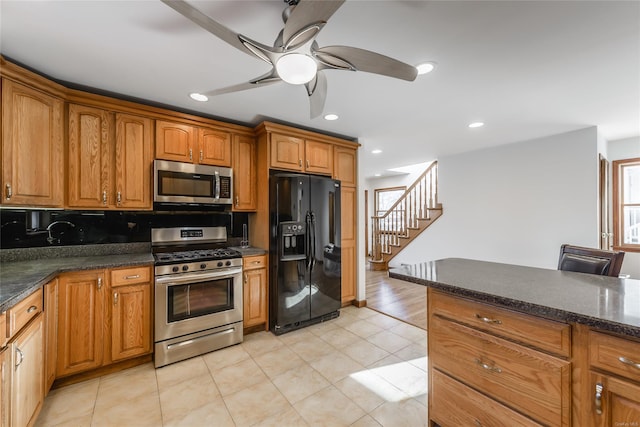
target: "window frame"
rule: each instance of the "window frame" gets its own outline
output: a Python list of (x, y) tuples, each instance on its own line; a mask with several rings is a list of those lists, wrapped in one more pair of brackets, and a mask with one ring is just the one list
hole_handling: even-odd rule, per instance
[(613, 250), (623, 250), (629, 252), (640, 252), (640, 244), (627, 244), (623, 243), (623, 232), (622, 228), (624, 223), (623, 216), (625, 206), (640, 206), (640, 203), (634, 203), (624, 204), (623, 197), (624, 191), (623, 168), (630, 166), (640, 166), (640, 157), (612, 161), (612, 172), (613, 178), (612, 182), (613, 192), (613, 221), (614, 241)]

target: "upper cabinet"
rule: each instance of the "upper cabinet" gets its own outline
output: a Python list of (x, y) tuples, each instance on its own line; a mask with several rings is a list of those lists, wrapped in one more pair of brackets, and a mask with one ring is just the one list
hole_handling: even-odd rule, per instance
[(70, 104), (69, 109), (68, 153), (69, 157), (68, 178), (68, 206), (74, 208), (97, 209), (152, 209), (151, 185), (152, 171), (152, 119), (128, 114), (110, 112), (99, 108)]
[(230, 133), (206, 127), (196, 127), (186, 124), (157, 120), (156, 125), (156, 151), (155, 158), (158, 159), (211, 165), (227, 167), (231, 167), (231, 137)]
[(270, 133), (270, 167), (276, 169), (283, 169), (318, 174), (333, 175), (333, 145), (329, 143), (305, 139), (295, 136), (274, 132)]
[(334, 179), (340, 180), (343, 186), (351, 186), (355, 187), (357, 184), (357, 153), (356, 149), (343, 147), (334, 147)]
[(233, 148), (233, 190), (234, 194), (232, 211), (255, 211), (257, 208), (256, 185), (256, 142), (254, 137), (242, 135), (234, 135)]
[(63, 100), (27, 86), (2, 78), (2, 144), (1, 157), (2, 171), (1, 176), (2, 193), (1, 204), (9, 206), (60, 207), (64, 204), (64, 184)]

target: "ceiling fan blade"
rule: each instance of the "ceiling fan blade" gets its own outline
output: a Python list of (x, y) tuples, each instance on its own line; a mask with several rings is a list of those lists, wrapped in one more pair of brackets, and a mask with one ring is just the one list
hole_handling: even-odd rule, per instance
[(322, 71), (318, 71), (314, 79), (309, 82), (305, 85), (309, 96), (310, 106), (310, 118), (312, 119), (321, 115), (324, 109), (325, 101), (326, 101), (327, 85), (326, 77)]
[(362, 71), (389, 76), (390, 77), (411, 81), (415, 80), (417, 73), (417, 69), (413, 66), (402, 62), (384, 55), (363, 49), (346, 46), (326, 46), (315, 51), (320, 58), (324, 53), (332, 56), (352, 65), (358, 71)]
[(224, 41), (236, 48), (248, 54), (254, 54), (247, 49), (240, 39), (238, 34), (229, 29), (223, 25), (215, 21), (194, 7), (182, 0), (161, 0), (161, 1), (204, 29)]
[(293, 9), (285, 24), (283, 32), (283, 45), (288, 46), (293, 44), (298, 45), (307, 41), (316, 35), (320, 28), (315, 31), (310, 31), (306, 32), (307, 36), (306, 40), (300, 40), (292, 41), (293, 36), (304, 37), (302, 30), (308, 27), (312, 24), (324, 24), (344, 2), (344, 0), (301, 0)]
[(260, 77), (251, 80), (251, 81), (230, 86), (223, 88), (217, 89), (210, 91), (204, 93), (204, 95), (210, 96), (214, 96), (233, 92), (237, 92), (260, 87), (267, 86), (274, 83), (280, 82), (281, 80), (273, 69), (273, 71)]

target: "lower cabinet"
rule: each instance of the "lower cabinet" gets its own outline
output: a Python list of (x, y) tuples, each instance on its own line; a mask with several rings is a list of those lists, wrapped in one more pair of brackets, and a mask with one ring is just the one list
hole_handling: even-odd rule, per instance
[[(10, 367), (11, 362), (9, 357), (11, 353), (8, 348), (0, 348), (0, 427), (5, 427), (8, 425), (9, 405), (9, 390), (11, 378), (10, 376), (11, 372)], [(0, 317), (4, 317), (6, 313), (0, 313)]]
[(56, 377), (62, 377), (94, 369), (129, 358), (151, 353), (151, 304), (152, 276), (149, 266), (109, 270), (95, 270), (62, 274), (59, 278), (58, 301), (57, 371)]
[(266, 255), (252, 256), (243, 258), (243, 324), (244, 328), (250, 327), (262, 324), (268, 325), (267, 320), (267, 288)]
[(10, 404), (10, 426), (15, 427), (30, 426), (34, 424), (44, 401), (44, 383), (43, 379), (44, 361), (43, 347), (44, 333), (43, 315), (41, 314), (19, 333), (9, 346), (11, 353), (11, 366), (12, 370), (11, 377)]
[(58, 279), (53, 280), (44, 286), (44, 321), (45, 325), (44, 358), (45, 365), (44, 369), (45, 381), (45, 396), (51, 388), (56, 376), (57, 348), (57, 323), (58, 301)]

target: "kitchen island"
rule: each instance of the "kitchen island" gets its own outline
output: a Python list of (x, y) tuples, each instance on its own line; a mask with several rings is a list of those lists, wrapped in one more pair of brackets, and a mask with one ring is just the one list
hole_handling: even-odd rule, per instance
[(464, 259), (443, 259), (390, 270), (389, 277), (428, 286), (428, 307), (429, 415), (431, 422), (441, 425), (479, 425), (640, 426), (640, 281)]

